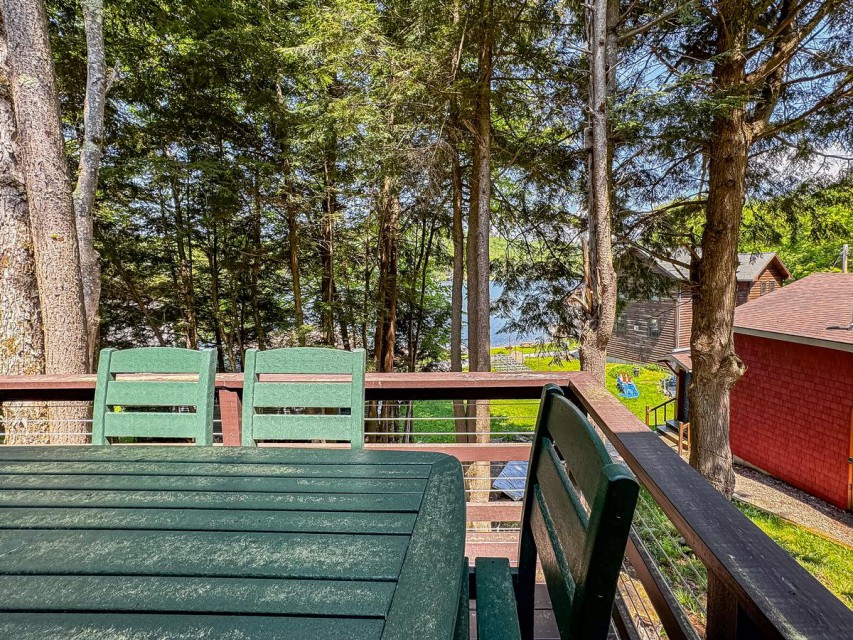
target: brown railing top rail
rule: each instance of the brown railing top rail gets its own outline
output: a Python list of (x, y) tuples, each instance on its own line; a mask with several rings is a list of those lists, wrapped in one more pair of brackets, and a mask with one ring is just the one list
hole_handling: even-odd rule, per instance
[(648, 406), (646, 409), (647, 412), (653, 412), (675, 402), (677, 398), (672, 397), (654, 406)]
[(853, 613), (719, 493), (588, 373), (578, 373), (570, 379), (577, 402), (586, 409), (691, 547), (709, 570), (708, 619), (707, 638), (849, 638), (853, 623)]
[[(703, 479), (589, 374), (580, 372), (514, 374), (482, 373), (366, 374), (367, 399), (513, 399), (538, 398), (546, 380), (560, 384), (591, 415), (710, 572), (707, 638), (848, 638), (853, 624), (853, 613)], [(0, 400), (92, 400), (95, 383), (95, 376), (0, 376)], [(220, 390), (238, 392), (242, 386), (241, 374), (219, 374), (215, 383)]]
[[(404, 399), (408, 400), (439, 399), (539, 399), (543, 385), (547, 382), (554, 382), (568, 388), (573, 372), (541, 373), (495, 373), (483, 372), (461, 373), (367, 373), (365, 382), (367, 399)], [(35, 401), (44, 400), (89, 400), (93, 398), (96, 380), (96, 375), (31, 375), (27, 376), (0, 376), (0, 401), (21, 400)], [(216, 375), (216, 389), (241, 390), (243, 385), (243, 374), (224, 373)], [(290, 377), (305, 379), (301, 376), (275, 375), (276, 380), (286, 381)], [(317, 375), (318, 381), (334, 377)]]

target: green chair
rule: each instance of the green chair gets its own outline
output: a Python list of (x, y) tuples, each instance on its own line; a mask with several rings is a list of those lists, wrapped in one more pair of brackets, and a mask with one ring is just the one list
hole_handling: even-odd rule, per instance
[[(363, 447), (363, 431), (365, 354), (364, 350), (346, 351), (327, 348), (309, 348), (302, 347), (262, 351), (251, 349), (246, 351), (243, 393), (242, 432), (242, 446), (255, 446), (258, 441), (280, 440), (297, 441), (326, 440), (350, 442), (353, 448)], [(301, 379), (284, 382), (260, 379), (272, 374), (298, 374)], [(349, 414), (304, 413), (303, 409), (349, 409)], [(334, 376), (333, 379), (317, 380), (323, 376)], [(298, 410), (281, 413), (282, 409)]]
[[(216, 350), (201, 351), (164, 347), (152, 347), (123, 350), (103, 349), (100, 353), (93, 413), (93, 428), (92, 443), (96, 445), (109, 445), (108, 437), (193, 438), (196, 445), (212, 446), (212, 430), (216, 360)], [(164, 374), (197, 374), (197, 381), (165, 379)], [(194, 412), (177, 412), (138, 410), (165, 407), (193, 408)], [(161, 379), (155, 380), (149, 376), (120, 374), (153, 374)]]
[(474, 587), (477, 605), (477, 627), (479, 640), (532, 640), (534, 623), (534, 591), (538, 557), (541, 564), (561, 639), (604, 640), (608, 634), (619, 575), (640, 486), (626, 465), (613, 462), (600, 439), (583, 414), (567, 399), (556, 385), (550, 384), (544, 388), (530, 459), (523, 507), (516, 583), (506, 558), (476, 558)]

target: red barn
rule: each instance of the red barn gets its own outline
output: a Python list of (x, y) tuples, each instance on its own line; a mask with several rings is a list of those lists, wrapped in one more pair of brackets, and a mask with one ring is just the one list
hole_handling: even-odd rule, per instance
[(853, 510), (853, 469), (849, 460), (853, 454), (853, 297), (853, 274), (817, 273), (735, 309), (735, 349), (747, 367), (746, 373), (731, 391), (731, 447), (736, 457), (780, 479), (841, 508)]

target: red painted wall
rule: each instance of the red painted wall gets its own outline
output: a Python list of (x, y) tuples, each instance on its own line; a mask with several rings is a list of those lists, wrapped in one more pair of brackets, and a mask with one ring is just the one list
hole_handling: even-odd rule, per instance
[(778, 478), (842, 508), (848, 508), (848, 458), (850, 450), (851, 415), (853, 408), (853, 353), (739, 334), (735, 334), (735, 349), (747, 366), (747, 372), (731, 391), (731, 442), (733, 454)]

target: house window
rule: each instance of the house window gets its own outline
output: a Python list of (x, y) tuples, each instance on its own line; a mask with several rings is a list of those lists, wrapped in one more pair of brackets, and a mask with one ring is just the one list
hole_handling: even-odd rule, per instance
[(660, 322), (658, 318), (650, 318), (647, 325), (648, 337), (659, 337), (661, 332), (660, 327)]
[(619, 335), (624, 335), (626, 331), (626, 325), (627, 327), (626, 319), (623, 313), (616, 316), (615, 333)]

